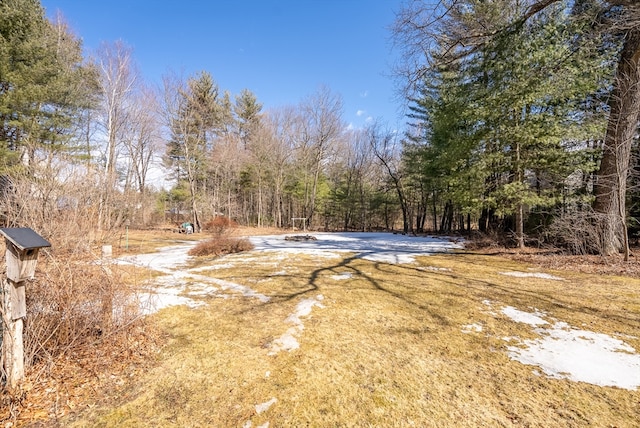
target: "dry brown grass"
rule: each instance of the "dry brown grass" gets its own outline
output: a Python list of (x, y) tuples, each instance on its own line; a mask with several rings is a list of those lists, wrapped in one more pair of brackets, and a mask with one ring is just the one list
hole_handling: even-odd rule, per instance
[(189, 255), (198, 257), (203, 256), (218, 256), (248, 251), (254, 248), (250, 241), (247, 239), (242, 238), (220, 237), (215, 237), (201, 241), (188, 252)]
[(177, 244), (181, 242), (190, 241), (200, 241), (208, 235), (202, 234), (188, 234), (172, 232), (169, 228), (156, 230), (140, 230), (136, 229), (122, 230), (114, 234), (112, 238), (105, 243), (112, 245), (114, 256), (117, 256), (129, 253), (134, 254), (155, 252), (159, 248)]
[(201, 241), (208, 238), (222, 236), (240, 238), (250, 236), (280, 234), (289, 233), (292, 231), (273, 228), (231, 227), (214, 229), (200, 233), (188, 234), (174, 232), (175, 227), (168, 225), (166, 227), (145, 230), (143, 229), (124, 229), (112, 234), (110, 238), (105, 241), (105, 244), (112, 244), (114, 256), (117, 256), (129, 253), (134, 254), (154, 252), (159, 248), (177, 244), (181, 242), (190, 241)]
[[(372, 262), (344, 255), (337, 259), (264, 253), (255, 256), (235, 255), (224, 257), (225, 265), (213, 271), (214, 277), (242, 284), (271, 297), (268, 303), (246, 298), (206, 298), (207, 305), (196, 309), (176, 307), (162, 311), (154, 318), (170, 338), (155, 367), (122, 387), (118, 405), (86, 407), (74, 421), (66, 420), (63, 424), (77, 426), (196, 427), (215, 426), (226, 427), (268, 424), (274, 427), (322, 426), (521, 427), (635, 427), (640, 419), (640, 392), (533, 375), (533, 368), (508, 359), (504, 337), (532, 337), (531, 328), (491, 312), (484, 302), (490, 299), (494, 308), (511, 305), (526, 311), (534, 307), (574, 326), (621, 337), (636, 349), (640, 349), (640, 279), (549, 271), (566, 279), (562, 281), (502, 276), (500, 272), (511, 270), (527, 271), (528, 265), (497, 256), (464, 254), (423, 257), (415, 265), (394, 265)], [(314, 307), (310, 315), (303, 318), (304, 329), (298, 337), (300, 349), (269, 355), (270, 346), (292, 326), (286, 320), (301, 300), (322, 295), (324, 308)], [(483, 332), (464, 333), (462, 327), (471, 323), (483, 325)], [(269, 409), (261, 413), (255, 406), (276, 399)], [(212, 259), (201, 259), (196, 264), (204, 267)]]

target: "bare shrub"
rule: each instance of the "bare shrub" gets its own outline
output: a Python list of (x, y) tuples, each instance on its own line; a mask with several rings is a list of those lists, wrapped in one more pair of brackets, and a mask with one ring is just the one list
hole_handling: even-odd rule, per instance
[(603, 223), (596, 221), (598, 214), (589, 209), (581, 211), (572, 211), (562, 214), (555, 218), (547, 230), (545, 236), (546, 241), (560, 248), (563, 248), (572, 254), (582, 255), (593, 254), (601, 254), (603, 249), (602, 234), (597, 225)]
[(27, 313), (24, 340), (25, 364), (29, 366), (45, 360), (51, 360), (63, 354), (71, 352), (76, 353), (80, 347), (94, 346), (107, 336), (126, 333), (126, 328), (139, 318), (140, 313), (133, 290), (124, 284), (119, 271), (100, 264), (87, 257), (77, 258), (55, 259), (50, 257), (40, 261), (35, 281), (28, 284), (27, 299)]
[(233, 220), (225, 216), (217, 216), (206, 222), (203, 226), (203, 230), (205, 231), (214, 233), (216, 235), (222, 235), (230, 229), (234, 229), (238, 227), (238, 224)]
[(501, 248), (507, 246), (510, 242), (506, 242), (504, 236), (494, 231), (486, 232), (480, 232), (474, 229), (465, 242), (465, 248), (470, 250), (474, 250), (487, 249), (489, 248), (494, 249)]
[[(26, 174), (16, 174), (10, 178), (0, 201), (0, 208), (5, 217), (5, 227), (30, 227), (56, 245), (51, 250), (57, 254), (85, 254), (91, 251), (92, 245), (106, 237), (109, 231), (96, 233), (98, 218), (97, 190), (95, 184), (95, 176), (90, 170), (81, 175), (79, 172), (64, 174), (62, 168), (46, 173), (37, 169), (33, 176)], [(52, 176), (55, 171), (59, 176)]]
[[(30, 227), (50, 242), (52, 247), (41, 252), (36, 280), (27, 285), (27, 314), (25, 329), (25, 366), (74, 349), (128, 323), (134, 315), (127, 307), (131, 293), (116, 270), (99, 264), (95, 249), (117, 231), (95, 231), (98, 223), (96, 177), (93, 171), (75, 170), (63, 161), (47, 164), (33, 163), (30, 173), (16, 172), (10, 177), (5, 177), (0, 204), (6, 227)], [(4, 241), (0, 248), (4, 256)]]
[(220, 236), (212, 238), (202, 241), (199, 243), (189, 251), (189, 255), (196, 256), (210, 256), (208, 255), (218, 256), (226, 254), (248, 251), (254, 248), (253, 244), (246, 238), (234, 238)]

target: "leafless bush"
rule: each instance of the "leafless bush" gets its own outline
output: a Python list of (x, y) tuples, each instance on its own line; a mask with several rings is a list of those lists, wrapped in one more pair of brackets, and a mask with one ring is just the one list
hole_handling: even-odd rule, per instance
[(214, 234), (218, 236), (222, 235), (231, 229), (237, 228), (238, 224), (233, 220), (225, 216), (217, 216), (206, 222), (203, 226), (203, 230)]
[(189, 255), (196, 256), (206, 256), (211, 255), (218, 256), (226, 254), (248, 251), (254, 248), (250, 241), (244, 238), (233, 238), (221, 236), (208, 239), (199, 243), (189, 251)]
[[(11, 176), (7, 176), (0, 200), (0, 209), (6, 227), (30, 227), (56, 245), (51, 248), (57, 254), (71, 253), (80, 254), (89, 252), (93, 246), (111, 238), (118, 232), (116, 225), (122, 224), (127, 217), (133, 203), (132, 195), (115, 192), (107, 202), (101, 202), (100, 181), (98, 171), (72, 166), (61, 161), (59, 166), (53, 165), (46, 167), (39, 165), (32, 166), (29, 172), (14, 172)], [(98, 228), (98, 224), (115, 226)], [(103, 218), (108, 215), (109, 221)]]
[(602, 234), (597, 225), (603, 223), (596, 221), (598, 214), (589, 209), (579, 211), (572, 211), (558, 215), (549, 227), (546, 233), (546, 240), (557, 247), (565, 249), (572, 254), (584, 255), (589, 254), (601, 254), (603, 249)]
[[(89, 170), (82, 174), (62, 169), (41, 169), (34, 167), (29, 174), (16, 173), (7, 179), (0, 200), (0, 209), (6, 227), (30, 227), (50, 242), (53, 247), (41, 251), (35, 278), (26, 284), (27, 310), (24, 329), (24, 346), (25, 368), (38, 370), (43, 367), (50, 367), (66, 356), (76, 356), (116, 346), (119, 336), (125, 337), (133, 331), (130, 327), (139, 326), (139, 307), (135, 304), (134, 291), (126, 285), (121, 271), (114, 266), (100, 265), (96, 250), (111, 231), (98, 232), (98, 191), (94, 175)], [(4, 256), (5, 251), (3, 242), (0, 246), (0, 254)]]
[(133, 298), (133, 290), (124, 285), (118, 270), (104, 266), (86, 257), (61, 260), (50, 257), (40, 261), (36, 280), (27, 284), (27, 312), (24, 341), (25, 362), (27, 366), (71, 352), (76, 352), (84, 346), (93, 346), (108, 335), (127, 333), (125, 328), (139, 318), (140, 310)]

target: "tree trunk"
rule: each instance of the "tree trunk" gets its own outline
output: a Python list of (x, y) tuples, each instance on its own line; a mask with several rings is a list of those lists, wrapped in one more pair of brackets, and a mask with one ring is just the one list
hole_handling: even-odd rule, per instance
[(435, 234), (438, 230), (437, 213), (437, 208), (436, 193), (437, 192), (433, 191), (432, 208), (433, 231)]
[(523, 204), (519, 203), (517, 208), (515, 218), (515, 226), (516, 230), (515, 232), (517, 244), (519, 249), (525, 249), (524, 232), (524, 211)]
[(636, 29), (627, 34), (619, 60), (614, 90), (610, 102), (610, 114), (604, 143), (601, 163), (596, 182), (594, 209), (598, 215), (597, 220), (601, 231), (602, 243), (601, 251), (603, 255), (611, 255), (623, 250), (628, 253), (626, 234), (626, 208), (625, 204), (626, 188), (632, 142), (637, 131), (640, 108), (640, 30)]

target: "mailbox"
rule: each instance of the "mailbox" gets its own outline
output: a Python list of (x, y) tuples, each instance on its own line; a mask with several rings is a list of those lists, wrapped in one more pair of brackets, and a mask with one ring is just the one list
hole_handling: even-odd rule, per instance
[(7, 249), (6, 252), (6, 260), (7, 278), (14, 283), (18, 283), (33, 278), (35, 271), (39, 249), (45, 247), (49, 247), (52, 245), (30, 228), (0, 228), (0, 233), (4, 234)]

